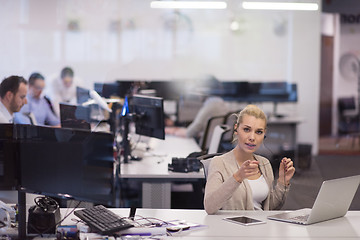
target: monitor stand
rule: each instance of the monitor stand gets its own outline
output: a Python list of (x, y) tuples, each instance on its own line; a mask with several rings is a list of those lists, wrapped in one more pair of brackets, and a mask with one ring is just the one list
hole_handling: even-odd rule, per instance
[(27, 236), (26, 229), (26, 193), (19, 190), (18, 191), (18, 239), (26, 239), (26, 234)]
[(141, 160), (141, 158), (137, 157), (131, 155), (130, 143), (128, 138), (129, 130), (129, 126), (130, 122), (136, 122), (136, 121), (138, 118), (139, 117), (135, 114), (131, 113), (127, 113), (124, 117), (123, 115), (123, 132), (122, 139), (123, 157), (123, 162), (125, 163), (129, 163), (129, 160)]
[(274, 103), (273, 107), (273, 111), (272, 116), (276, 118), (282, 118), (286, 116), (282, 114), (278, 114), (277, 111), (277, 106), (278, 102), (274, 102), (273, 105)]

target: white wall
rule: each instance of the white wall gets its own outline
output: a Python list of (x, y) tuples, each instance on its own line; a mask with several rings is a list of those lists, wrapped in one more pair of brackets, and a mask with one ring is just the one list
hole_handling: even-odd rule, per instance
[(359, 44), (360, 36), (360, 23), (345, 24), (347, 23), (341, 23), (341, 19), (340, 14), (334, 14), (334, 24), (336, 30), (334, 34), (335, 41), (334, 52), (334, 75), (333, 110), (333, 122), (332, 131), (333, 135), (337, 135), (337, 128), (338, 124), (337, 117), (337, 102), (338, 98), (345, 97), (349, 97), (354, 96), (356, 99), (359, 98), (358, 91), (358, 73), (354, 72), (356, 69), (353, 60), (346, 62), (341, 69), (340, 64), (342, 58), (349, 54), (353, 55), (357, 61), (360, 61), (360, 48)]
[[(90, 88), (94, 82), (114, 81), (116, 79), (142, 79), (147, 80), (176, 79), (193, 80), (211, 74), (223, 80), (269, 81), (282, 80), (298, 83), (299, 97), (299, 104), (280, 104), (279, 112), (290, 112), (304, 118), (304, 122), (299, 127), (299, 142), (313, 143), (315, 153), (317, 152), (318, 128), (320, 37), (320, 12), (245, 11), (240, 8), (241, 1), (230, 0), (228, 10), (190, 10), (177, 12), (166, 10), (149, 9), (150, 0), (95, 0), (91, 1), (81, 0), (2, 0), (0, 11), (0, 29), (2, 37), (0, 41), (0, 78), (13, 74), (28, 76), (32, 71), (39, 71), (47, 77), (57, 73), (66, 65), (73, 67), (76, 75), (88, 82)], [(235, 19), (239, 24), (239, 31), (230, 31), (230, 24)]]

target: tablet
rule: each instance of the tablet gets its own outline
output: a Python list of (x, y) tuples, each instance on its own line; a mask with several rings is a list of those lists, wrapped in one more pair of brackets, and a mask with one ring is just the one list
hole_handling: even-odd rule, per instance
[(247, 226), (249, 225), (262, 224), (267, 222), (256, 219), (244, 216), (239, 216), (237, 217), (229, 217), (222, 219), (224, 220), (235, 223)]

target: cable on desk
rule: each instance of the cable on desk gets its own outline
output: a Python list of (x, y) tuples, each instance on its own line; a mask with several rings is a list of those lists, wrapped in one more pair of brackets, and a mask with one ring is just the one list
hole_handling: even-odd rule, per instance
[[(285, 184), (284, 186), (285, 190), (283, 195), (282, 196), (281, 202), (284, 204), (284, 203), (286, 192), (288, 189), (287, 190), (286, 177), (286, 171), (284, 166), (284, 184)], [(274, 154), (270, 148), (263, 142), (264, 147), (269, 151), (270, 151), (271, 155), (274, 156)], [(263, 165), (264, 166), (270, 164), (271, 164), (270, 159), (268, 163)], [(274, 159), (278, 161), (279, 160), (278, 158)], [(280, 163), (281, 165), (281, 162)]]
[[(134, 223), (139, 225), (141, 227), (157, 227), (165, 225), (169, 225), (169, 222), (167, 222), (163, 220), (157, 218), (151, 217), (145, 217), (138, 215), (136, 215), (134, 221)], [(152, 225), (147, 225), (137, 222), (141, 220), (144, 220), (148, 222), (148, 223)], [(154, 222), (150, 220), (155, 220), (158, 222)], [(136, 218), (140, 218), (141, 219), (136, 219)]]

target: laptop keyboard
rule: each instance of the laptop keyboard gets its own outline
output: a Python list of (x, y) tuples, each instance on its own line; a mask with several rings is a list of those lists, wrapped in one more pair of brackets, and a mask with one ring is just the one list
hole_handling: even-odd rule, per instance
[(293, 220), (302, 222), (306, 222), (309, 216), (309, 214), (305, 214), (307, 215), (301, 215), (293, 217), (290, 219)]

